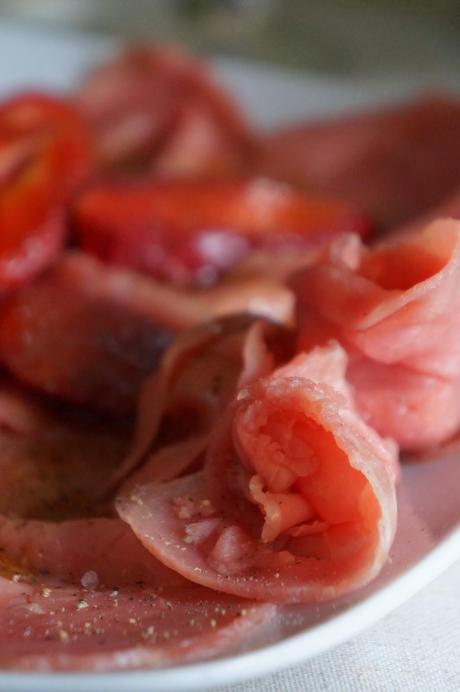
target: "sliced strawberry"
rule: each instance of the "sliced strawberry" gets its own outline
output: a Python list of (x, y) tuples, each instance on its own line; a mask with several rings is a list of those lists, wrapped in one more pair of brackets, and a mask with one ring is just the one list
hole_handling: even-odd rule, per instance
[(315, 245), (344, 231), (354, 231), (366, 236), (370, 228), (368, 220), (352, 206), (335, 200), (307, 196), (291, 187), (262, 179), (206, 182), (192, 181), (158, 181), (151, 178), (128, 182), (122, 181), (95, 184), (84, 192), (76, 202), (73, 216), (76, 236), (81, 247), (108, 262), (130, 266), (175, 284), (201, 285), (214, 283), (222, 272), (229, 269), (255, 248), (270, 248), (277, 256), (284, 250)]
[(45, 267), (57, 257), (65, 239), (64, 213), (63, 206), (69, 194), (87, 173), (90, 167), (91, 153), (89, 138), (84, 121), (75, 108), (67, 102), (40, 94), (24, 94), (11, 99), (0, 107), (0, 288), (21, 283)]

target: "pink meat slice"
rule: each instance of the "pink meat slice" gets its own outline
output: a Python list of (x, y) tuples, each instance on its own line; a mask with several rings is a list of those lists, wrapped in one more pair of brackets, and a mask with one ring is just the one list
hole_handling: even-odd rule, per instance
[(414, 369), (442, 376), (460, 375), (460, 357), (453, 345), (457, 342), (460, 325), (456, 308), (460, 303), (458, 280), (460, 273), (460, 223), (453, 220), (441, 220), (431, 224), (416, 235), (400, 241), (396, 240), (369, 250), (362, 247), (357, 267), (347, 267), (340, 263), (328, 262), (309, 267), (294, 279), (298, 303), (297, 311), (302, 331), (301, 343), (305, 347), (310, 346), (322, 331), (339, 339), (369, 357), (388, 364), (405, 363)]
[(243, 646), (254, 633), (276, 614), (274, 606), (262, 606), (219, 594), (189, 583), (168, 569), (149, 554), (126, 525), (117, 519), (76, 520), (62, 523), (10, 520), (3, 518), (0, 523), (1, 567), (0, 586), (0, 668), (37, 671), (74, 670), (108, 671), (145, 667), (159, 667), (209, 658), (223, 652)]
[(5, 298), (0, 308), (0, 362), (20, 380), (47, 394), (120, 417), (133, 415), (140, 388), (145, 378), (156, 369), (165, 350), (177, 332), (212, 318), (236, 310), (263, 313), (282, 321), (292, 315), (293, 292), (279, 284), (261, 280), (244, 281), (189, 295), (124, 270), (109, 268), (81, 253), (71, 253), (65, 257), (49, 272)]
[[(80, 591), (73, 588), (30, 590), (9, 597), (6, 603), (0, 603), (2, 626), (0, 637), (0, 666), (4, 669), (41, 672), (56, 671), (89, 671), (98, 672), (144, 668), (155, 668), (212, 658), (221, 653), (238, 650), (257, 629), (268, 624), (275, 614), (275, 607), (264, 604), (256, 605), (191, 585), (184, 589), (165, 592), (139, 587), (108, 591)], [(0, 581), (0, 594), (4, 588)]]
[(180, 576), (170, 571), (151, 556), (125, 524), (116, 518), (97, 517), (86, 519), (77, 519), (58, 522), (37, 520), (16, 519), (0, 516), (0, 554), (14, 565), (16, 569), (54, 586), (69, 584), (81, 586), (87, 582), (94, 587), (111, 588), (145, 583), (151, 586), (177, 586), (185, 582)]
[[(145, 381), (140, 399), (138, 417), (132, 447), (126, 459), (116, 472), (113, 482), (117, 483), (131, 472), (148, 455), (148, 460), (140, 472), (144, 479), (167, 481), (177, 477), (204, 452), (209, 437), (219, 417), (238, 388), (251, 381), (272, 371), (277, 364), (288, 359), (293, 353), (295, 336), (293, 331), (247, 314), (243, 314), (217, 319), (185, 332), (177, 338), (165, 355), (158, 371)], [(137, 483), (138, 475), (133, 480)]]
[(36, 519), (60, 519), (98, 514), (108, 511), (108, 505), (100, 500), (100, 490), (108, 481), (124, 458), (129, 445), (129, 435), (104, 421), (88, 417), (85, 413), (71, 409), (57, 410), (46, 402), (9, 383), (8, 388), (0, 387), (0, 470), (2, 481), (0, 492), (0, 515), (19, 518)]
[(276, 178), (299, 184), (314, 191), (340, 196), (349, 201), (357, 203), (384, 227), (401, 224), (439, 204), (458, 187), (460, 180), (460, 161), (456, 153), (460, 144), (460, 101), (452, 96), (428, 95), (407, 103), (371, 112), (348, 115), (333, 119), (295, 125), (268, 135), (262, 143), (258, 171)]
[(209, 175), (235, 173), (253, 156), (256, 143), (253, 133), (235, 104), (200, 61), (172, 46), (145, 46), (128, 50), (109, 62), (98, 67), (89, 74), (81, 86), (77, 98), (82, 109), (88, 117), (96, 134), (101, 163), (107, 166), (119, 166), (125, 164), (150, 165), (161, 173), (177, 175)]
[[(347, 376), (353, 386), (357, 403), (362, 414), (380, 433), (392, 437), (406, 449), (423, 449), (428, 445), (442, 442), (453, 433), (460, 423), (460, 411), (458, 405), (458, 381), (460, 377), (460, 354), (457, 346), (460, 336), (460, 222), (452, 220), (438, 220), (414, 235), (393, 240), (369, 250), (362, 247), (356, 263), (328, 261), (302, 270), (292, 281), (297, 297), (297, 310), (301, 335), (299, 341), (302, 349), (326, 342), (329, 338), (337, 338), (350, 353), (350, 368)], [(396, 413), (396, 408), (410, 412), (410, 424), (406, 425)], [(394, 408), (391, 407), (391, 392), (394, 396)]]
[(390, 236), (400, 238), (406, 235), (411, 235), (420, 231), (430, 223), (441, 218), (452, 218), (460, 220), (460, 192), (458, 188), (453, 195), (450, 195), (438, 205), (419, 216), (402, 225), (398, 225), (390, 231)]
[(356, 406), (368, 423), (377, 427), (381, 435), (397, 439), (402, 449), (420, 452), (433, 447), (443, 441), (451, 438), (460, 427), (460, 378), (451, 380), (417, 372), (403, 365), (387, 365), (365, 358), (356, 358), (351, 361), (347, 374), (352, 386)]
[[(163, 484), (139, 485), (118, 498), (116, 505), (121, 518), (127, 522), (147, 549), (167, 566), (193, 581), (220, 591), (263, 601), (298, 602), (327, 600), (364, 585), (378, 573), (386, 559), (393, 539), (396, 524), (395, 475), (395, 446), (386, 443), (358, 417), (343, 393), (344, 383), (338, 380), (335, 387), (321, 382), (321, 368), (305, 377), (307, 365), (304, 361), (286, 377), (275, 373), (241, 390), (210, 445), (204, 472)], [(337, 361), (341, 350), (336, 344), (327, 347), (331, 361)]]

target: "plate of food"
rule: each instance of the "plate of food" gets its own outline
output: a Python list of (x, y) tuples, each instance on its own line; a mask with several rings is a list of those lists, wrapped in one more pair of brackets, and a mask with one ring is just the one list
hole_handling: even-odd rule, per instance
[(0, 28), (0, 59), (12, 68), (0, 80), (0, 469), (0, 690), (187, 690), (248, 679), (307, 659), (351, 637), (392, 610), (460, 558), (460, 448), (460, 317), (460, 103), (454, 94), (401, 95), (401, 85), (334, 82), (221, 59), (208, 64), (174, 46), (120, 47), (105, 39), (39, 34), (6, 24)]

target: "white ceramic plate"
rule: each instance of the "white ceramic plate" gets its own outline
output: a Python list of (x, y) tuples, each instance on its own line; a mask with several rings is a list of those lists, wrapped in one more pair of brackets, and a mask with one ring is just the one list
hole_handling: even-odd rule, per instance
[[(460, 558), (460, 504), (457, 497), (460, 484), (460, 452), (453, 446), (437, 458), (404, 466), (399, 492), (399, 526), (391, 557), (380, 576), (366, 589), (331, 604), (287, 608), (262, 641), (254, 642), (246, 652), (208, 662), (162, 670), (107, 674), (36, 675), (0, 673), (0, 692), (78, 692), (133, 692), (166, 690), (173, 692), (235, 682), (255, 676), (266, 674), (316, 655), (353, 636), (397, 607)], [(229, 87), (245, 105), (250, 115), (264, 125), (288, 121), (307, 115), (332, 112), (395, 98), (420, 85), (334, 81), (302, 76), (235, 61), (216, 60), (216, 67)], [(110, 40), (84, 36), (38, 33), (10, 24), (0, 24), (0, 94), (27, 86), (46, 86), (54, 88), (68, 88), (84, 69), (116, 48)]]

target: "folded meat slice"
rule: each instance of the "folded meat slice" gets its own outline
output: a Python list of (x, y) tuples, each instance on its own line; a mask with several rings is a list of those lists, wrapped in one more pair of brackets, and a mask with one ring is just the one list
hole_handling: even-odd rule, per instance
[[(195, 582), (227, 593), (264, 600), (295, 602), (328, 600), (365, 584), (378, 573), (387, 558), (396, 527), (396, 505), (394, 484), (396, 447), (384, 441), (357, 416), (347, 395), (343, 379), (345, 353), (333, 343), (325, 351), (305, 356), (241, 390), (211, 443), (204, 472), (163, 484), (141, 484), (118, 498), (117, 510), (147, 548), (166, 565)], [(328, 357), (331, 363), (330, 372), (324, 365)]]
[(460, 289), (460, 222), (452, 220), (439, 220), (418, 233), (382, 244), (372, 249), (361, 248), (351, 262), (329, 260), (301, 271), (291, 282), (296, 293), (301, 347), (307, 348), (335, 337), (349, 350), (351, 364), (347, 375), (355, 390), (356, 400), (363, 415), (380, 433), (394, 438), (407, 449), (422, 449), (426, 446), (444, 441), (460, 424), (460, 408), (458, 404), (460, 369), (460, 354), (458, 347), (460, 332)]
[(291, 315), (293, 302), (292, 292), (278, 284), (255, 280), (230, 284), (226, 287), (188, 295), (128, 272), (107, 267), (77, 252), (66, 256), (49, 272), (8, 296), (0, 305), (0, 362), (22, 381), (51, 395), (120, 416), (133, 415), (141, 383), (157, 366), (164, 351), (178, 331), (234, 309), (259, 311), (282, 321)]
[(402, 449), (410, 450), (419, 452), (433, 447), (454, 436), (460, 426), (460, 378), (442, 378), (415, 371), (404, 365), (386, 365), (370, 359), (357, 357), (351, 360), (347, 375), (352, 387), (356, 406), (368, 423), (378, 428), (381, 434), (389, 436), (397, 440)]
[(122, 670), (143, 667), (159, 667), (209, 658), (225, 651), (243, 646), (258, 627), (265, 625), (275, 614), (275, 606), (259, 605), (218, 594), (187, 582), (167, 569), (146, 552), (125, 524), (116, 519), (95, 519), (61, 523), (0, 521), (0, 543), (3, 547), (0, 582), (0, 666), (5, 669), (40, 671), (68, 670), (89, 671)]
[(289, 359), (294, 350), (295, 336), (294, 331), (247, 314), (241, 314), (218, 319), (182, 333), (166, 352), (158, 371), (145, 381), (140, 400), (137, 424), (131, 451), (125, 461), (117, 471), (114, 479), (115, 483), (127, 475), (144, 459), (144, 468), (129, 482), (139, 482), (140, 478), (166, 481), (180, 475), (203, 455), (214, 426), (237, 389), (255, 379), (271, 372), (276, 365)]
[(145, 46), (130, 49), (92, 71), (81, 86), (77, 97), (80, 105), (91, 121), (97, 138), (101, 163), (110, 166), (149, 164), (154, 170), (171, 175), (220, 175), (236, 172), (253, 157), (256, 146), (255, 136), (234, 102), (200, 61), (172, 46)]
[(340, 196), (349, 201), (358, 204), (384, 228), (403, 223), (437, 205), (460, 185), (460, 161), (456, 153), (460, 144), (460, 102), (456, 97), (445, 95), (427, 95), (407, 103), (365, 113), (347, 115), (333, 119), (295, 125), (267, 136), (261, 145), (261, 159), (258, 166), (259, 173), (302, 185), (312, 191)]
[(258, 178), (231, 180), (169, 180), (143, 177), (139, 179), (97, 182), (87, 187), (75, 200), (72, 213), (74, 232), (80, 247), (109, 263), (128, 266), (174, 285), (207, 286), (214, 284), (229, 270), (255, 251), (263, 249), (273, 258), (323, 245), (331, 238), (348, 230), (367, 236), (372, 227), (366, 216), (350, 204), (331, 198), (308, 195), (288, 185)]

